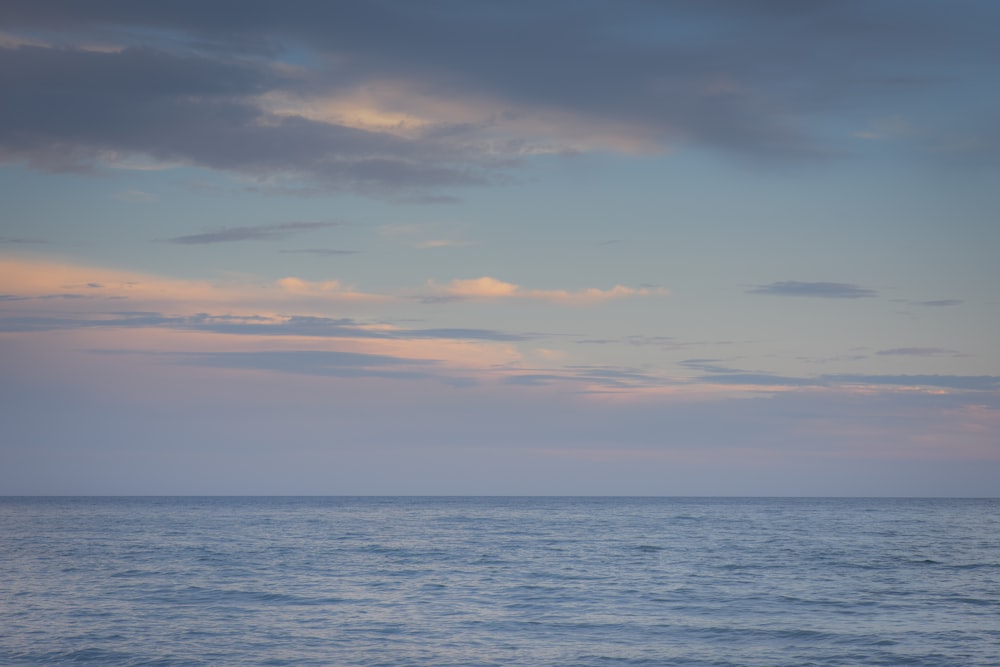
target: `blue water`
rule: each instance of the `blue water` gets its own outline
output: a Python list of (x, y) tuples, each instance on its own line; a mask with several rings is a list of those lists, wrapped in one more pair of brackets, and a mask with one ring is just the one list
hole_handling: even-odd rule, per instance
[(524, 498), (0, 498), (0, 665), (565, 665), (791, 666), (822, 665), (1000, 665), (1000, 500)]

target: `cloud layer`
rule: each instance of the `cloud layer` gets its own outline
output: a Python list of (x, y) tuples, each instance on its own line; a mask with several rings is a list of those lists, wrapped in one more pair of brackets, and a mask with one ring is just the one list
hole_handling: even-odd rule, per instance
[[(901, 10), (892, 2), (819, 2), (791, 7), (784, 3), (599, 1), (582, 10), (572, 2), (506, 2), (501, 9), (478, 3), (330, 3), (302, 0), (278, 7), (258, 0), (242, 3), (239, 11), (177, 3), (156, 7), (112, 0), (96, 3), (10, 1), (0, 24), (0, 86), (6, 93), (0, 113), (0, 160), (23, 161), (42, 170), (79, 170), (140, 156), (163, 164), (192, 165), (238, 173), (273, 188), (347, 190), (419, 198), (438, 188), (495, 182), (530, 155), (596, 150), (651, 152), (686, 144), (764, 160), (824, 159), (841, 153), (819, 127), (831, 112), (857, 117), (859, 137), (878, 105), (891, 98), (899, 107), (931, 95), (975, 96), (962, 82), (928, 75), (943, 57), (957, 69), (974, 69), (999, 52), (991, 33), (966, 16), (981, 10), (973, 1), (955, 10), (924, 3)], [(939, 143), (975, 146), (976, 160), (999, 153), (996, 140), (955, 135), (956, 119), (927, 116), (906, 121)], [(965, 127), (990, 127), (985, 116), (966, 120)]]

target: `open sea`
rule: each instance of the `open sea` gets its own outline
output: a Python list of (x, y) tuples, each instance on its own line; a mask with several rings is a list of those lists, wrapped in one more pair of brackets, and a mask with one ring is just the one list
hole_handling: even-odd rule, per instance
[(595, 666), (634, 665), (745, 667), (876, 665), (963, 667), (1000, 665), (1000, 500), (950, 499), (524, 498), (474, 497), (256, 498), (32, 498), (0, 497), (0, 665), (244, 665)]

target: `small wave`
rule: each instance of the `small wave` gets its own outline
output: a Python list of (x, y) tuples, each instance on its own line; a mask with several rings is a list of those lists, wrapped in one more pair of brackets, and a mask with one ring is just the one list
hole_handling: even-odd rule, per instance
[(1000, 606), (996, 600), (990, 600), (965, 596), (956, 596), (948, 599), (948, 601), (954, 603), (981, 606)]

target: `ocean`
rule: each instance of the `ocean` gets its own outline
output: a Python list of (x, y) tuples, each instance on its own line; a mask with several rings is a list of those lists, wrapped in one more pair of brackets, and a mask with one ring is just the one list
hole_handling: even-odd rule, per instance
[(420, 497), (230, 497), (38, 498), (0, 497), (0, 665), (110, 665), (603, 666), (628, 665), (742, 667), (881, 665), (957, 667), (1000, 666), (1000, 499), (847, 499)]

